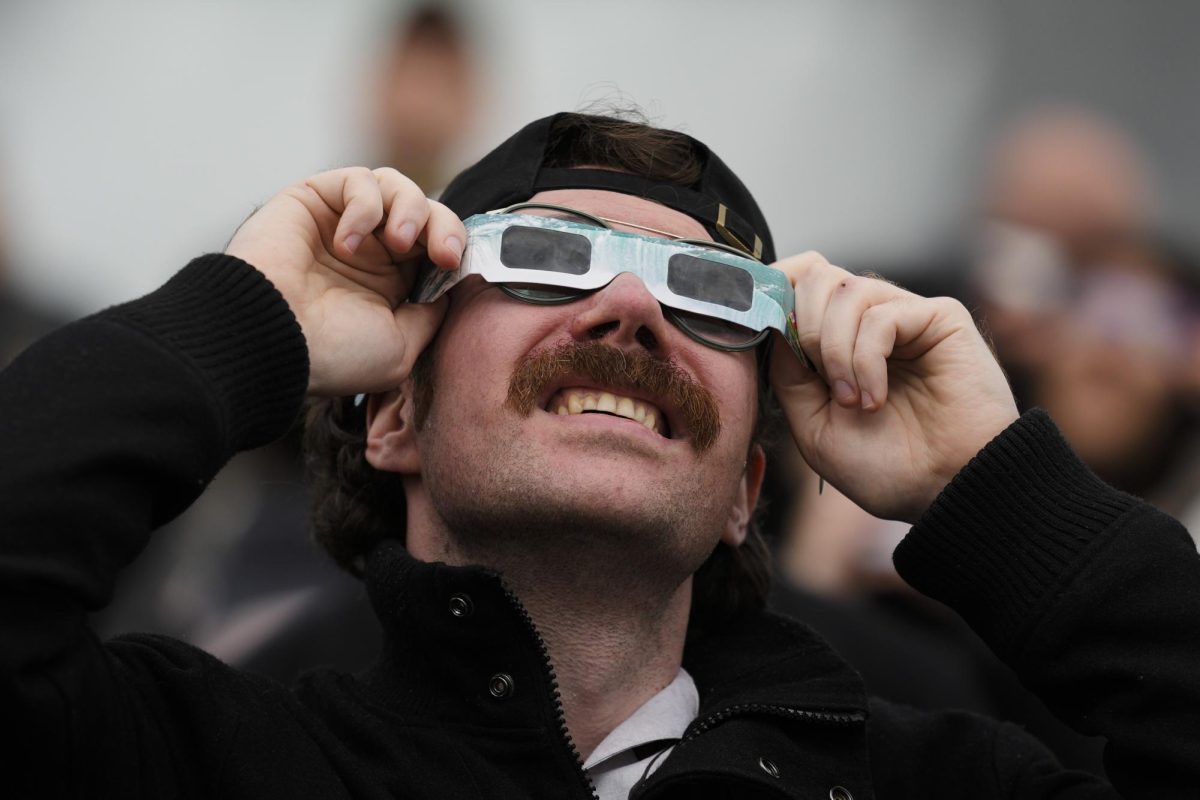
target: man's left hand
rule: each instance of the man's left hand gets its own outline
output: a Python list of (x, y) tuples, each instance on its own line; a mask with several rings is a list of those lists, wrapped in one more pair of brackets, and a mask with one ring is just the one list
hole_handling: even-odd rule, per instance
[(802, 346), (817, 370), (805, 368), (787, 346), (774, 348), (770, 377), (800, 452), (812, 468), (865, 510), (879, 517), (915, 521), (961, 468), (995, 436), (1019, 416), (1005, 376), (966, 307), (951, 298), (922, 298), (881, 279), (857, 276), (830, 264), (817, 253), (805, 253), (774, 264), (788, 275), (796, 291), (796, 313)]

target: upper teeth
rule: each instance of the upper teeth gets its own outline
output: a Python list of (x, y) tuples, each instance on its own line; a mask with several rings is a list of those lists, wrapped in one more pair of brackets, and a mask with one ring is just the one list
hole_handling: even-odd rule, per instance
[(630, 419), (641, 423), (651, 430), (662, 434), (661, 413), (653, 406), (642, 401), (604, 391), (572, 388), (562, 390), (553, 397), (547, 406), (548, 410), (560, 415), (577, 415), (587, 411), (596, 411), (605, 412)]

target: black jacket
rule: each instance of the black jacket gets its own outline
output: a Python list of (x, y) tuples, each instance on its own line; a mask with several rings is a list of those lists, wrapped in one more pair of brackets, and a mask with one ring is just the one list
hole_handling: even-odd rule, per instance
[[(87, 613), (105, 605), (119, 570), (137, 555), (154, 529), (192, 502), (230, 454), (280, 435), (297, 413), (307, 379), (306, 356), (298, 326), (278, 294), (259, 274), (233, 258), (201, 258), (154, 294), (70, 326), (39, 343), (0, 376), (0, 787), (3, 797), (234, 798), (585, 798), (592, 792), (566, 736), (550, 663), (530, 619), (498, 577), (484, 570), (415, 562), (397, 543), (383, 543), (368, 560), (366, 583), (386, 635), (380, 661), (362, 677), (315, 671), (292, 689), (232, 669), (186, 644), (160, 637), (130, 635), (102, 645), (87, 627)], [(959, 474), (897, 551), (897, 565), (912, 584), (956, 608), (1056, 711), (1081, 731), (1109, 736), (1108, 774), (1125, 797), (1197, 797), (1200, 784), (1200, 562), (1189, 536), (1171, 518), (1102, 484), (1076, 460), (1045, 415), (1034, 413), (1015, 423)], [(857, 676), (804, 626), (764, 613), (689, 643), (684, 661), (701, 691), (700, 717), (635, 797), (1102, 797), (1114, 792), (1086, 775), (1063, 772), (1044, 749), (1017, 728), (964, 713), (929, 714), (866, 699)]]

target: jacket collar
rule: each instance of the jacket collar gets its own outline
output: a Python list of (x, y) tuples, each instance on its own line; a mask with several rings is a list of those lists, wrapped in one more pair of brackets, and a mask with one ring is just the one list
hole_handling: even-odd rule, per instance
[[(384, 540), (368, 558), (365, 576), (368, 592), (384, 631), (380, 660), (365, 678), (391, 707), (413, 713), (436, 710), (441, 719), (512, 726), (516, 712), (527, 724), (541, 726), (559, 721), (557, 685), (544, 646), (527, 613), (496, 572), (478, 566), (458, 567), (415, 560), (398, 541)], [(780, 616), (762, 612), (745, 615), (688, 642), (683, 663), (700, 691), (700, 718), (751, 705), (866, 716), (867, 701), (860, 677), (808, 627)], [(504, 676), (512, 683), (506, 695)]]

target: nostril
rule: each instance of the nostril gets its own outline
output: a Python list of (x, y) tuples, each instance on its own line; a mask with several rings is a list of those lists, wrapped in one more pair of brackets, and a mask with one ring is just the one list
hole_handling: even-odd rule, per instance
[(635, 334), (636, 341), (644, 347), (647, 351), (656, 352), (658, 345), (658, 340), (654, 333), (648, 328), (643, 326), (639, 328)]
[(601, 339), (619, 327), (619, 321), (610, 321), (590, 328), (588, 332), (589, 337), (593, 339)]

